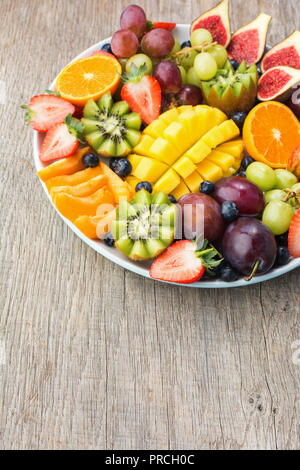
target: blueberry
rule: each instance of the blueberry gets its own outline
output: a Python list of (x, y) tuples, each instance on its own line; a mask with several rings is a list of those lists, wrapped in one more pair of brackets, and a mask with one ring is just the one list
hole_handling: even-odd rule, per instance
[(213, 183), (209, 181), (205, 181), (201, 183), (200, 188), (200, 193), (201, 193), (209, 195), (214, 191), (214, 187), (215, 188)]
[(235, 71), (236, 70), (237, 70), (240, 64), (235, 60), (233, 59), (229, 59), (231, 64)]
[(170, 193), (168, 196), (169, 200), (172, 204), (176, 204), (177, 202), (176, 198), (172, 195)]
[(287, 248), (285, 247), (279, 247), (277, 251), (277, 255), (275, 263), (275, 265), (280, 266), (284, 266), (289, 263), (290, 259), (290, 254)]
[(112, 51), (110, 43), (108, 43), (104, 44), (101, 48), (101, 50), (105, 51), (109, 53), (113, 54), (113, 51)]
[(242, 171), (246, 171), (250, 164), (251, 164), (255, 161), (252, 157), (248, 156), (247, 156), (243, 158), (241, 165), (241, 169)]
[(247, 113), (241, 112), (237, 112), (232, 115), (231, 118), (233, 120), (240, 130), (241, 131), (242, 131), (247, 115)]
[(228, 282), (228, 283), (237, 281), (239, 278), (240, 277), (238, 273), (229, 265), (225, 263), (224, 264), (220, 269), (220, 277), (224, 282)]
[(260, 62), (258, 65), (257, 63), (257, 71), (259, 76), (261, 76), (262, 75), (261, 64)]
[(222, 205), (222, 210), (221, 210), (223, 218), (228, 222), (232, 222), (237, 219), (239, 215), (239, 211), (235, 203), (231, 201), (225, 201)]
[(113, 247), (115, 245), (115, 241), (111, 233), (109, 232), (108, 231), (105, 235), (103, 240), (105, 245), (109, 247)]
[(183, 49), (187, 47), (191, 47), (191, 41), (188, 40), (188, 41), (183, 42), (181, 45), (181, 49)]
[(288, 240), (289, 232), (287, 232), (281, 235), (276, 237), (276, 240), (278, 247), (287, 247), (288, 245)]
[(144, 190), (150, 193), (151, 194), (153, 190), (152, 185), (148, 182), (144, 181), (139, 183), (138, 183), (135, 188), (136, 192), (143, 190)]
[(95, 154), (91, 153), (84, 155), (82, 159), (82, 162), (85, 168), (94, 168), (98, 166), (99, 164), (99, 156)]
[(132, 170), (132, 166), (130, 162), (125, 158), (111, 158), (110, 161), (109, 165), (110, 167), (119, 177), (124, 178), (130, 175)]

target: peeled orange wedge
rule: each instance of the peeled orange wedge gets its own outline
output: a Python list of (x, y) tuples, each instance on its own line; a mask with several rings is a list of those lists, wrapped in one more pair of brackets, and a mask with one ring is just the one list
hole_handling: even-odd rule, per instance
[(287, 168), (288, 160), (296, 146), (300, 143), (300, 124), (293, 112), (284, 104), (273, 101), (258, 104), (247, 116), (244, 126), (243, 133), (244, 144), (251, 157), (258, 161), (262, 162), (273, 168)]
[(62, 98), (78, 106), (83, 106), (91, 99), (98, 100), (101, 96), (110, 91), (113, 94), (118, 88), (121, 78), (122, 68), (119, 62), (113, 56), (105, 55), (99, 55), (80, 59), (70, 64), (62, 71), (57, 80), (56, 87)]

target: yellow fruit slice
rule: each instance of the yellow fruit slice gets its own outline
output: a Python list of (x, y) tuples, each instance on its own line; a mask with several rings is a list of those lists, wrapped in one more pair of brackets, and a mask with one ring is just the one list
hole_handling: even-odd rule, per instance
[(156, 140), (147, 135), (142, 135), (142, 136), (137, 146), (133, 149), (134, 153), (141, 155), (147, 156), (151, 156), (150, 151), (151, 148), (155, 141)]
[(155, 183), (160, 177), (164, 173), (168, 170), (168, 166), (165, 164), (156, 160), (150, 158), (144, 157), (142, 161), (136, 168), (132, 173), (135, 177), (142, 181), (147, 181), (151, 183)]
[(206, 144), (201, 140), (200, 139), (193, 147), (187, 151), (185, 155), (191, 159), (194, 163), (199, 163), (207, 157), (211, 152), (211, 147)]
[(182, 123), (174, 121), (165, 129), (163, 133), (163, 137), (169, 141), (171, 145), (172, 145), (182, 154), (190, 147), (192, 142), (185, 127)]
[(45, 182), (47, 188), (50, 194), (51, 189), (56, 187), (67, 186), (75, 186), (81, 184), (90, 180), (102, 174), (101, 166), (98, 166), (94, 168), (88, 168), (84, 170), (75, 173), (71, 175), (65, 175), (53, 177), (49, 179)]
[(50, 194), (53, 199), (57, 193), (62, 192), (74, 196), (79, 197), (83, 197), (90, 196), (98, 190), (106, 185), (107, 181), (107, 177), (102, 175), (98, 176), (80, 184), (75, 186), (70, 186), (54, 187), (50, 190)]
[(183, 156), (173, 165), (173, 169), (184, 179), (185, 179), (197, 169), (193, 162), (187, 156)]
[(234, 157), (221, 151), (215, 150), (206, 159), (214, 163), (220, 167), (223, 171), (225, 174), (229, 169), (229, 168), (233, 167), (235, 163), (235, 161)]
[(164, 192), (167, 194), (171, 193), (180, 183), (180, 178), (173, 169), (169, 169), (156, 183), (153, 188), (154, 192)]
[(185, 179), (185, 182), (190, 191), (194, 193), (195, 192), (199, 192), (199, 189), (201, 184), (204, 180), (203, 179), (198, 172), (198, 171), (193, 172), (188, 178)]
[(89, 147), (85, 147), (77, 151), (73, 156), (63, 159), (57, 161), (44, 168), (37, 173), (40, 179), (44, 182), (51, 178), (58, 176), (66, 175), (70, 175), (76, 172), (84, 169), (84, 166), (82, 162), (82, 157), (90, 151)]
[(177, 201), (179, 201), (179, 199), (185, 195), (190, 193), (190, 191), (189, 189), (183, 181), (181, 181), (179, 185), (176, 188), (171, 194), (174, 196)]
[(177, 159), (180, 155), (180, 153), (166, 140), (162, 138), (157, 138), (151, 147), (150, 152), (150, 156), (169, 165), (172, 165)]
[(216, 183), (217, 181), (223, 177), (223, 172), (221, 168), (219, 166), (212, 162), (206, 159), (204, 161), (197, 165), (197, 170), (203, 179), (203, 180), (207, 181), (211, 181), (212, 183)]

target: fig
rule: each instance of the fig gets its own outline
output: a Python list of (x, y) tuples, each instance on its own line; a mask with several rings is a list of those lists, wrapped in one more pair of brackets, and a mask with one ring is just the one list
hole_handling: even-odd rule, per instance
[(216, 7), (208, 11), (200, 16), (192, 22), (191, 29), (191, 33), (197, 29), (206, 29), (210, 31), (213, 37), (214, 42), (216, 42), (222, 46), (227, 47), (230, 42), (231, 34), (230, 22), (229, 17), (229, 0), (222, 0)]
[(258, 81), (258, 76), (257, 69), (255, 64), (249, 67), (247, 67), (245, 62), (242, 62), (237, 70), (233, 69), (229, 61), (228, 61), (223, 70), (219, 70), (216, 76), (213, 80), (206, 82), (201, 82), (202, 90), (206, 101), (208, 105), (219, 108), (229, 116), (231, 116), (238, 112), (248, 112), (254, 105), (256, 100)]
[(262, 12), (255, 20), (237, 31), (232, 37), (231, 41), (228, 48), (228, 54), (231, 59), (236, 61), (240, 64), (244, 59), (248, 66), (255, 64), (259, 62), (265, 50), (268, 28), (272, 17)]
[(279, 66), (270, 69), (262, 75), (259, 81), (258, 86), (258, 99), (261, 101), (268, 101), (273, 100), (285, 102), (290, 96), (292, 92), (294, 86), (300, 83), (300, 70), (294, 69), (290, 67)]
[(263, 73), (272, 68), (278, 66), (288, 66), (293, 68), (300, 69), (300, 31), (296, 31), (286, 39), (275, 46), (266, 53), (261, 63), (261, 69)]

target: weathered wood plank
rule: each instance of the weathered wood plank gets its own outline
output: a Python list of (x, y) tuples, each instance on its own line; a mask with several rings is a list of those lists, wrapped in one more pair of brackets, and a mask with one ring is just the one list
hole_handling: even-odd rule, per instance
[[(116, 29), (122, 6), (129, 3), (112, 0), (26, 0), (1, 0), (0, 79), (6, 83), (7, 105), (0, 105), (2, 129), (0, 136), (0, 183), (2, 230), (0, 249), (0, 339), (5, 346), (6, 363), (0, 366), (0, 447), (6, 449), (198, 449), (299, 449), (299, 390), (300, 366), (292, 363), (292, 343), (300, 338), (299, 315), (299, 270), (260, 286), (234, 290), (204, 291), (166, 286), (143, 279), (112, 264), (89, 249), (66, 227), (50, 206), (35, 175), (32, 163), (31, 133), (24, 127), (18, 106), (38, 91), (43, 91), (62, 67), (78, 53)], [(247, 22), (262, 10), (273, 15), (270, 41), (279, 41), (299, 25), (300, 18), (297, 0), (250, 1), (232, 0), (233, 29)], [(187, 2), (183, 0), (148, 0), (139, 2), (153, 19), (189, 22), (200, 12), (214, 4), (214, 0)]]

